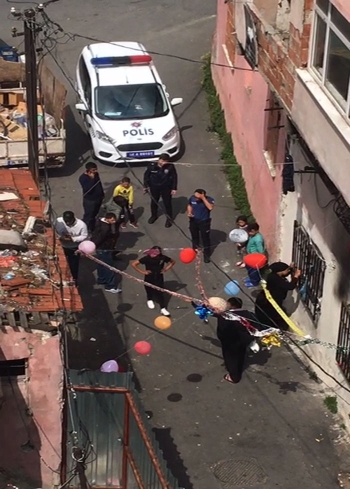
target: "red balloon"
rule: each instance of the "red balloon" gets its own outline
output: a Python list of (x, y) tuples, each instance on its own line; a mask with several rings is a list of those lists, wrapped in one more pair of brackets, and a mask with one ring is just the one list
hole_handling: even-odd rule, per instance
[(150, 344), (151, 343), (149, 343), (145, 341), (140, 341), (136, 343), (135, 342), (134, 348), (136, 352), (142, 355), (146, 355), (149, 354), (152, 348)]
[(243, 259), (244, 263), (251, 268), (260, 269), (266, 265), (268, 261), (266, 256), (264, 254), (260, 253), (250, 253), (252, 254), (245, 255)]
[(197, 256), (196, 251), (191, 248), (186, 248), (182, 250), (181, 249), (179, 256), (181, 262), (187, 264), (188, 264), (194, 261), (196, 257)]

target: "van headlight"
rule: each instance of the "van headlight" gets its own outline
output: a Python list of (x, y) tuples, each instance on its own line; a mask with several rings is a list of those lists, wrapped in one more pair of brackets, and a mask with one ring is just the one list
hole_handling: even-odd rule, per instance
[(98, 131), (96, 131), (96, 134), (97, 138), (101, 140), (102, 141), (106, 142), (111, 143), (111, 138), (109, 136), (102, 132)]
[(166, 141), (170, 139), (175, 136), (178, 131), (178, 130), (177, 126), (175, 126), (165, 134), (162, 139), (164, 140), (162, 141)]

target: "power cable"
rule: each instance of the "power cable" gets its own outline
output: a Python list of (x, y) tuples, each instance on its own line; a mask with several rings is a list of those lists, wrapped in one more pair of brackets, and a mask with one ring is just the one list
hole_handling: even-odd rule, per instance
[[(194, 62), (203, 64), (203, 62), (198, 60), (193, 60), (189, 58), (186, 58), (175, 55), (170, 55), (162, 53), (154, 52), (149, 51), (149, 54), (154, 54), (174, 58), (181, 59), (185, 61)], [(74, 85), (60, 65), (50, 50), (49, 53), (55, 63), (74, 90), (79, 95)], [(69, 33), (73, 40), (75, 36), (92, 41), (106, 43), (105, 41), (87, 36), (83, 36), (78, 34)], [(129, 170), (134, 177), (140, 184), (143, 188), (143, 182), (139, 179), (130, 165), (127, 159), (123, 158), (124, 163), (126, 164)], [(211, 262), (218, 271), (224, 274), (229, 281), (233, 280), (221, 267), (211, 260)], [(246, 291), (238, 283), (238, 286), (243, 294), (255, 305), (254, 301)], [(171, 219), (175, 226), (185, 238), (191, 240), (191, 238)], [(304, 352), (311, 362), (322, 370), (322, 367), (308, 355)], [(97, 125), (101, 128), (101, 132), (108, 137), (98, 121), (94, 118)], [(273, 319), (269, 317), (272, 323), (279, 329), (277, 323)], [(333, 380), (335, 379), (330, 373), (325, 373)], [(118, 148), (112, 143), (116, 151), (120, 154)], [(227, 66), (214, 63), (211, 64), (219, 66)], [(118, 45), (118, 43), (107, 42), (111, 44)], [(345, 387), (337, 381), (336, 381), (340, 386)], [(47, 15), (47, 21), (51, 21)], [(160, 204), (153, 199), (158, 206)], [(167, 219), (171, 217), (166, 215)], [(299, 347), (303, 352), (305, 351)], [(44, 41), (43, 43), (46, 49)]]
[[(97, 456), (95, 452), (87, 429), (80, 417), (76, 401), (76, 394), (71, 385), (69, 372), (68, 335), (67, 319), (68, 313), (65, 307), (63, 284), (64, 284), (62, 270), (57, 259), (54, 262), (56, 270), (59, 276), (59, 285), (60, 297), (63, 308), (63, 315), (61, 325), (61, 331), (63, 331), (63, 336), (61, 333), (62, 348), (60, 348), (62, 364), (64, 369), (65, 382), (67, 390), (67, 403), (72, 429), (71, 435), (73, 444), (72, 451), (72, 457), (74, 458), (73, 450), (79, 447), (78, 433), (75, 424), (71, 396), (75, 406), (75, 413), (81, 431), (86, 439), (84, 446), (82, 450), (83, 456), (83, 460), (75, 461), (85, 465), (94, 461), (87, 461), (91, 453), (95, 453), (95, 460)], [(46, 197), (50, 203), (49, 212), (49, 219), (53, 225), (56, 216), (53, 208), (51, 204), (51, 189), (47, 166), (45, 163), (44, 168), (44, 184)], [(42, 124), (42, 139), (44, 151), (44, 156), (47, 156), (46, 131), (46, 115), (44, 102), (41, 98), (40, 103), (43, 121)], [(40, 68), (43, 59), (43, 55), (37, 66), (38, 82), (40, 97), (42, 97), (42, 84)], [(53, 255), (56, 255), (57, 238), (55, 233), (53, 233)], [(76, 475), (78, 473), (76, 468)]]
[[(65, 34), (71, 40), (75, 40), (75, 38), (80, 38), (82, 39), (100, 43), (111, 44), (118, 46), (123, 47), (123, 44), (117, 42), (102, 40), (98, 38), (84, 35), (78, 33), (72, 32), (66, 32), (59, 24), (55, 22), (50, 18), (46, 12), (41, 12), (43, 16), (44, 22), (48, 27), (54, 25), (60, 32)], [(207, 61), (190, 58), (183, 56), (155, 51), (147, 51), (149, 54), (154, 55), (170, 58), (201, 65), (205, 65)], [(211, 62), (211, 65), (219, 67), (228, 68), (231, 70), (248, 71), (255, 71), (254, 69), (250, 68), (239, 67), (221, 63)], [(130, 48), (130, 49), (137, 52), (144, 52), (139, 48)]]

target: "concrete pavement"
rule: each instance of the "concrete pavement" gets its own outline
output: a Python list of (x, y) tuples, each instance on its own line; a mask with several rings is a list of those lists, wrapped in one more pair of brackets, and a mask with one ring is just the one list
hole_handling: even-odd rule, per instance
[[(199, 321), (188, 304), (172, 298), (169, 306), (173, 319), (172, 328), (161, 333), (152, 326), (157, 313), (147, 309), (143, 287), (127, 280), (123, 280), (123, 295), (107, 297), (95, 283), (92, 263), (85, 261), (83, 265), (81, 290), (86, 308), (79, 329), (72, 331), (71, 353), (71, 368), (98, 368), (107, 359), (116, 358), (134, 369), (136, 381), (156, 434), (171, 468), (184, 489), (243, 488), (250, 487), (294, 489), (336, 488), (336, 476), (343, 462), (344, 442), (338, 440), (340, 431), (337, 419), (330, 415), (323, 406), (323, 387), (314, 382), (291, 353), (284, 348), (273, 350), (269, 358), (261, 354), (253, 357), (241, 383), (235, 386), (220, 382), (224, 373), (220, 349), (215, 336), (215, 320), (206, 325)], [(126, 1), (63, 0), (49, 7), (48, 14), (67, 30), (106, 40), (140, 40), (152, 51), (198, 59), (209, 50), (214, 24), (215, 2), (197, 0), (172, 2), (150, 0)], [(200, 65), (165, 56), (155, 56), (155, 61), (171, 95), (184, 97), (184, 104), (177, 110), (186, 145), (186, 152), (181, 161), (204, 165), (191, 167), (179, 165), (179, 192), (173, 203), (177, 213), (176, 222), (187, 235), (188, 229), (185, 207), (187, 198), (197, 186), (204, 187), (216, 200), (213, 222), (214, 261), (233, 278), (242, 278), (243, 272), (234, 268), (236, 258), (233, 245), (227, 239), (227, 233), (234, 227), (235, 209), (219, 159), (218, 142), (206, 129), (209, 123), (205, 98), (200, 85)], [(77, 181), (83, 163), (89, 159), (89, 143), (81, 127), (81, 122), (74, 110), (68, 110), (68, 156), (66, 168), (51, 174), (53, 206), (58, 214), (69, 208), (81, 215), (81, 194)], [(149, 197), (143, 195), (139, 184), (134, 181), (136, 187), (135, 206), (140, 222), (139, 231), (129, 229), (123, 233), (120, 245), (124, 251), (116, 265), (126, 269), (130, 260), (135, 259), (143, 249), (155, 243), (169, 249), (188, 246), (189, 240), (175, 227), (164, 229), (164, 215), (152, 226), (147, 224), (149, 213)], [(198, 297), (193, 265), (183, 265), (179, 262), (166, 277), (166, 287)], [(73, 42), (58, 46), (56, 55), (68, 76), (74, 78), (75, 65), (81, 48), (88, 42), (78, 38)], [(212, 264), (202, 266), (202, 278), (208, 296), (221, 295), (228, 278)], [(124, 174), (134, 179), (127, 168), (113, 168), (100, 164), (100, 175), (109, 194), (116, 183)], [(1, 37), (12, 43), (9, 30), (14, 23), (6, 20), (9, 3), (0, 0), (3, 15), (0, 20)], [(132, 350), (135, 340), (149, 340), (153, 349), (148, 357), (135, 356)], [(70, 89), (68, 100), (71, 107), (75, 100), (75, 95)], [(178, 250), (168, 250), (168, 254), (177, 260)], [(134, 171), (142, 179), (143, 168), (138, 166)], [(247, 307), (252, 304), (244, 297)]]

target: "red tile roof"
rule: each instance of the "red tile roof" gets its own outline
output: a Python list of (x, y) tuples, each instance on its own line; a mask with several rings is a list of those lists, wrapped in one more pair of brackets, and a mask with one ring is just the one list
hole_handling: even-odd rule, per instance
[[(54, 250), (54, 230), (50, 227), (43, 227), (42, 232), (36, 234), (33, 240), (28, 242), (28, 250), (34, 257), (19, 252), (15, 257), (15, 261), (9, 265), (0, 253), (0, 303), (10, 310), (32, 313), (53, 313), (58, 311), (77, 312), (83, 309), (81, 298), (76, 287), (68, 284), (72, 279), (60, 242), (56, 240)], [(39, 220), (44, 220), (45, 201), (41, 200), (40, 193), (29, 170), (5, 169), (0, 169), (0, 192), (14, 192), (19, 198), (15, 200), (0, 202), (0, 229), (14, 229), (22, 232), (29, 216), (35, 217)], [(47, 272), (48, 279), (36, 276), (31, 270), (34, 265)], [(3, 278), (7, 272), (13, 272), (16, 276), (8, 281)], [(64, 286), (60, 288), (61, 276)], [(52, 258), (54, 252), (57, 262)]]

